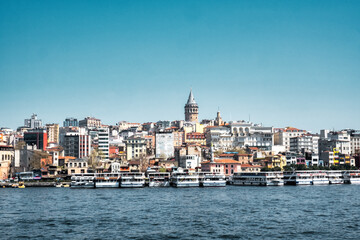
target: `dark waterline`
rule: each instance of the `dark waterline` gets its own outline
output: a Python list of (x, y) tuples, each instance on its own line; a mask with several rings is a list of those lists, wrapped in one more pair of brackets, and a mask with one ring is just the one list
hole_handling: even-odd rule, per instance
[(120, 189), (84, 189), (50, 188), (0, 189), (0, 197), (1, 201), (0, 210), (1, 215), (0, 226), (1, 239), (154, 239), (342, 239), (359, 239), (360, 209), (359, 205), (360, 195), (360, 186), (352, 185), (330, 185), (328, 186), (295, 186), (273, 187), (244, 187), (228, 186), (224, 188), (190, 188), (186, 189), (164, 188)]

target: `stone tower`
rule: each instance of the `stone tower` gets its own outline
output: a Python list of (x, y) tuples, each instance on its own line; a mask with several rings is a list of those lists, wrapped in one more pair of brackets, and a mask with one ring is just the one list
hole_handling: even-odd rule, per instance
[(188, 100), (185, 106), (185, 121), (194, 122), (198, 122), (198, 105), (195, 101), (192, 91), (191, 89)]

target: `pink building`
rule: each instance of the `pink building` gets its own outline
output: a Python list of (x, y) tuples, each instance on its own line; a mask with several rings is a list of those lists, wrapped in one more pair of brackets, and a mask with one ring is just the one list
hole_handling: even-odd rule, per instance
[(240, 172), (241, 170), (241, 163), (232, 159), (215, 159), (214, 162), (208, 161), (202, 162), (201, 165), (201, 170), (205, 172), (210, 172), (223, 174), (227, 176), (231, 175), (236, 172)]

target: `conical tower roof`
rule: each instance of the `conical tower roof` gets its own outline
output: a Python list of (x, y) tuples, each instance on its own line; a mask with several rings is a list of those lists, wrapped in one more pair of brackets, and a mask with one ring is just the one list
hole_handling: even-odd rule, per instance
[(197, 105), (196, 101), (195, 100), (191, 89), (189, 96), (187, 103), (187, 104), (192, 105)]

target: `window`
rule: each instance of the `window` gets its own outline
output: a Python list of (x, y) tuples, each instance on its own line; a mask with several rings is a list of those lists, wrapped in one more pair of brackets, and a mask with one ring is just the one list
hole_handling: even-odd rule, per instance
[(226, 169), (226, 174), (228, 174), (228, 169)]

